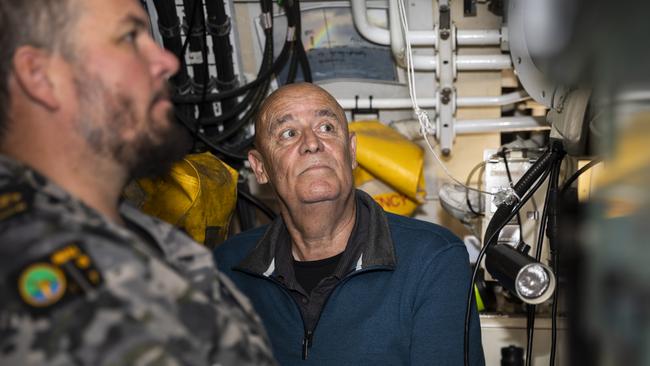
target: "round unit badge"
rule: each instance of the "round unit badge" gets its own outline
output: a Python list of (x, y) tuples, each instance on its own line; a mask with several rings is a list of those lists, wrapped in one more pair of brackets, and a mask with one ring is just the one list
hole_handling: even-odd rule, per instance
[(62, 271), (58, 268), (48, 263), (37, 263), (29, 266), (22, 272), (19, 278), (18, 288), (21, 298), (28, 304), (35, 307), (45, 307), (53, 304), (60, 300), (65, 293), (66, 285), (66, 278)]

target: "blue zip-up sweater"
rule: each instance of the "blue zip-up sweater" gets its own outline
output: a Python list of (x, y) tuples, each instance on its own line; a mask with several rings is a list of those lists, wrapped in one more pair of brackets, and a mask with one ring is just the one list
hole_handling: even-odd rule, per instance
[[(470, 275), (467, 252), (462, 242), (447, 230), (434, 224), (386, 213), (365, 194), (359, 193), (370, 212), (370, 225), (366, 243), (362, 243), (359, 257), (331, 293), (325, 304), (313, 333), (307, 359), (303, 361), (304, 323), (296, 300), (276, 276), (275, 242), (270, 239), (285, 226), (280, 218), (270, 225), (240, 234), (230, 239), (216, 249), (215, 256), (219, 269), (229, 276), (250, 299), (264, 323), (270, 338), (275, 356), (282, 365), (463, 365), (464, 318)], [(475, 309), (472, 314), (470, 334), (470, 365), (484, 365), (481, 343), (479, 319)]]

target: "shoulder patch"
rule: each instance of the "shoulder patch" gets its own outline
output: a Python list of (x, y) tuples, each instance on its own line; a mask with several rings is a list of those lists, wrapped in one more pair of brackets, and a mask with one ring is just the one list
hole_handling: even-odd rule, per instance
[(58, 302), (63, 296), (66, 290), (67, 282), (64, 274), (61, 269), (45, 262), (37, 262), (30, 265), (21, 272), (18, 283), (18, 289), (20, 296), (24, 302), (31, 306), (38, 307), (44, 307), (52, 305)]
[(26, 184), (21, 185), (9, 186), (0, 190), (0, 222), (23, 213), (29, 210), (33, 204), (34, 190)]
[(101, 276), (90, 257), (85, 253), (77, 243), (70, 243), (47, 255), (30, 262), (19, 269), (15, 275), (17, 292), (22, 301), (35, 313), (40, 313), (76, 298), (87, 296), (94, 296), (95, 289), (103, 283)]

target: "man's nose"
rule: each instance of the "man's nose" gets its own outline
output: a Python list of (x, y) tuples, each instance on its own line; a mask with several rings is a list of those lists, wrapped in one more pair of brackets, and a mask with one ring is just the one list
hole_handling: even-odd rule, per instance
[(314, 153), (322, 150), (323, 148), (321, 140), (315, 132), (310, 129), (306, 129), (306, 130), (302, 135), (302, 140), (301, 153)]
[(161, 78), (168, 79), (178, 71), (180, 65), (179, 61), (174, 54), (161, 47), (152, 39), (153, 44), (150, 53), (150, 66), (152, 75), (156, 78)]

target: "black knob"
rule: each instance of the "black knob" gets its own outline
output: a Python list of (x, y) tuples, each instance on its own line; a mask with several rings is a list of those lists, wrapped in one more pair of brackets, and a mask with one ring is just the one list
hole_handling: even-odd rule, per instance
[(501, 366), (524, 366), (524, 349), (520, 347), (517, 347), (513, 345), (509, 345), (511, 346), (501, 348)]

